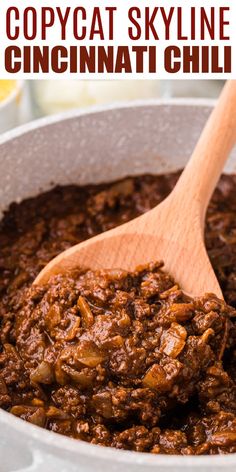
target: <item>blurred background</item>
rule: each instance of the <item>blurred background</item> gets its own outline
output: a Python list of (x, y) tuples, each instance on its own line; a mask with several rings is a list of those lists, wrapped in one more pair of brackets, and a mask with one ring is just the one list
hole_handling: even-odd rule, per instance
[(0, 133), (1, 133), (31, 120), (44, 116), (76, 108), (81, 108), (121, 101), (157, 98), (182, 98), (186, 97), (205, 98), (217, 98), (223, 85), (223, 81), (214, 80), (175, 80), (169, 81), (147, 80), (102, 81), (78, 80), (42, 80), (26, 81), (0, 80)]

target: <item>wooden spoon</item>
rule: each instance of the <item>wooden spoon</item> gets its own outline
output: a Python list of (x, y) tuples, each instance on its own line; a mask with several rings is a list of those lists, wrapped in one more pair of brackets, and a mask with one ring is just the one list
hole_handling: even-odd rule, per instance
[(78, 267), (95, 269), (114, 268), (120, 268), (131, 271), (140, 265), (162, 259), (165, 263), (165, 268), (175, 279), (186, 293), (196, 297), (209, 291), (222, 298), (222, 293), (207, 254), (204, 242), (204, 223), (207, 206), (222, 171), (225, 162), (236, 140), (236, 80), (226, 84), (216, 107), (213, 111), (202, 133), (190, 160), (171, 194), (159, 205), (145, 214), (125, 224), (72, 247), (56, 257), (43, 269), (35, 280), (35, 284), (45, 284), (52, 275), (59, 274)]

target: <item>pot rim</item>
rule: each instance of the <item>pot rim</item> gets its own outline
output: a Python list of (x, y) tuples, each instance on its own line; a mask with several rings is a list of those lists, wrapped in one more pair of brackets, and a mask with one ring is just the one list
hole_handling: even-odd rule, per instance
[[(120, 450), (113, 448), (90, 444), (80, 440), (76, 440), (44, 429), (24, 421), (5, 411), (0, 409), (0, 425), (13, 428), (15, 433), (27, 436), (32, 440), (36, 440), (39, 445), (49, 446), (56, 451), (65, 451), (71, 454), (87, 457), (89, 456), (101, 460), (112, 460), (119, 464), (137, 464), (168, 467), (177, 465), (185, 467), (191, 466), (191, 469), (202, 467), (206, 468), (215, 466), (219, 467), (230, 466), (236, 466), (236, 454), (209, 456), (182, 456), (154, 455), (154, 454)], [(114, 103), (109, 105), (98, 106), (82, 109), (78, 109), (42, 118), (26, 124), (5, 133), (0, 136), (0, 145), (12, 140), (27, 133), (46, 126), (55, 124), (61, 121), (65, 121), (82, 116), (97, 113), (128, 108), (134, 108), (150, 106), (188, 106), (211, 107), (215, 104), (215, 99), (194, 99), (179, 98), (175, 99), (156, 99)]]
[(131, 108), (147, 107), (149, 106), (153, 107), (166, 106), (190, 106), (207, 107), (212, 108), (216, 102), (216, 99), (194, 98), (178, 98), (160, 99), (148, 99), (128, 101), (114, 102), (110, 104), (98, 105), (82, 108), (77, 108), (67, 111), (51, 115), (36, 119), (5, 132), (0, 135), (0, 145), (8, 141), (40, 128), (58, 123), (58, 122), (65, 121), (82, 116), (106, 112)]
[(94, 458), (100, 460), (107, 460), (114, 461), (118, 464), (138, 464), (154, 466), (164, 466), (168, 467), (173, 466), (191, 466), (191, 469), (198, 469), (200, 466), (206, 468), (215, 466), (219, 467), (236, 465), (236, 454), (208, 456), (195, 456), (163, 455), (165, 454), (157, 455), (149, 453), (120, 450), (114, 448), (91, 444), (84, 441), (67, 437), (42, 428), (29, 423), (1, 409), (0, 414), (0, 422), (1, 426), (10, 426), (18, 435), (27, 436), (33, 441), (37, 441), (37, 450), (40, 445), (47, 447), (50, 447), (52, 452), (60, 451), (64, 451), (74, 456), (81, 456)]

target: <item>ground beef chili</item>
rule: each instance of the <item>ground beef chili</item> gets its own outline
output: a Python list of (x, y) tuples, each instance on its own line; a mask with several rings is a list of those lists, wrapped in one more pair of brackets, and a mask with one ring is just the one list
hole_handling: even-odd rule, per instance
[(154, 263), (130, 273), (120, 270), (95, 272), (78, 270), (65, 276), (57, 276), (45, 287), (30, 286), (36, 275), (49, 260), (63, 250), (76, 243), (131, 219), (155, 206), (171, 191), (178, 174), (161, 176), (145, 176), (127, 179), (118, 183), (80, 188), (76, 186), (59, 187), (19, 204), (13, 203), (0, 224), (0, 406), (25, 420), (53, 431), (96, 444), (145, 452), (172, 454), (211, 454), (236, 452), (236, 192), (236, 176), (223, 176), (213, 197), (207, 214), (206, 235), (207, 248), (228, 305), (211, 294), (192, 299), (184, 295), (172, 277), (166, 274), (161, 263)]

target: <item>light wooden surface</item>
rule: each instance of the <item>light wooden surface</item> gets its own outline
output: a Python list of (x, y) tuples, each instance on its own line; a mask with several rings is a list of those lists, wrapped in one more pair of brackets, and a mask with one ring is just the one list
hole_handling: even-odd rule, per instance
[(206, 209), (228, 156), (236, 141), (236, 81), (229, 81), (224, 88), (219, 100), (206, 125), (191, 158), (172, 193), (157, 207), (130, 222), (75, 246), (62, 253), (54, 259), (44, 268), (34, 282), (40, 284), (46, 283), (51, 276), (78, 267), (83, 267), (95, 269), (110, 268), (121, 268), (127, 270), (134, 270), (138, 265), (159, 260), (164, 260), (166, 270), (171, 273), (186, 293), (197, 296), (207, 292), (211, 292), (222, 297), (221, 291), (205, 249), (203, 233)]

